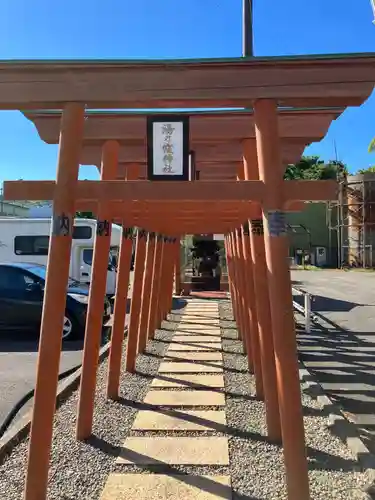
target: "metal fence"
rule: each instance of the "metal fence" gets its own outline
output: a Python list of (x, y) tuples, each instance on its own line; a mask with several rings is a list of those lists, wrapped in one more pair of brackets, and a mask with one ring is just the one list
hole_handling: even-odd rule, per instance
[(305, 332), (310, 334), (312, 322), (318, 322), (318, 317), (313, 313), (312, 308), (312, 304), (315, 299), (313, 295), (306, 291), (296, 287), (292, 287), (292, 291), (296, 294), (303, 297), (303, 305), (294, 300), (293, 301), (293, 305), (294, 309), (304, 316), (305, 324)]

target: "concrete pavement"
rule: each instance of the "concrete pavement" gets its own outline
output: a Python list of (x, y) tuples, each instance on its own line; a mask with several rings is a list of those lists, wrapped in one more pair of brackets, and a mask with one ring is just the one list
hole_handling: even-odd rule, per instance
[[(34, 388), (36, 377), (36, 369), (38, 342), (36, 339), (19, 338), (15, 338), (17, 334), (0, 334), (0, 427), (14, 406), (25, 394)], [(81, 363), (83, 343), (82, 341), (64, 343), (60, 361), (60, 373), (70, 369)], [(19, 412), (17, 419), (30, 409), (32, 405), (32, 400)]]
[[(5, 333), (0, 332), (0, 427), (16, 403), (27, 393), (35, 387), (36, 375), (36, 369), (38, 350), (38, 339), (30, 336), (30, 334), (20, 334), (19, 332)], [(64, 372), (80, 364), (82, 360), (83, 340), (68, 342), (63, 343), (60, 361), (60, 373)], [(31, 400), (24, 405), (17, 415), (13, 423), (32, 408), (33, 400)], [(133, 279), (133, 271), (130, 274), (126, 323), (129, 318), (130, 302)], [(112, 324), (112, 316), (107, 325), (109, 328)]]
[(301, 358), (309, 370), (313, 372), (326, 392), (342, 409), (348, 418), (355, 423), (365, 444), (375, 453), (375, 286), (375, 273), (351, 271), (292, 271), (292, 278), (295, 284), (315, 295), (315, 300), (312, 305), (312, 310), (319, 313), (327, 319), (324, 323), (324, 328), (314, 326), (311, 334), (300, 333), (298, 337), (298, 345)]

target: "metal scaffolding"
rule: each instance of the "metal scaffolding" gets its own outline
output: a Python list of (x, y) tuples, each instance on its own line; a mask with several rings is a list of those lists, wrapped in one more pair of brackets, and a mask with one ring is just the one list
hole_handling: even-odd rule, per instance
[(339, 192), (338, 201), (327, 203), (327, 221), (330, 232), (331, 247), (336, 238), (337, 246), (337, 259), (338, 267), (354, 267), (371, 268), (375, 267), (375, 255), (373, 255), (373, 249), (375, 245), (375, 174), (370, 173), (348, 176), (344, 171), (339, 174)]

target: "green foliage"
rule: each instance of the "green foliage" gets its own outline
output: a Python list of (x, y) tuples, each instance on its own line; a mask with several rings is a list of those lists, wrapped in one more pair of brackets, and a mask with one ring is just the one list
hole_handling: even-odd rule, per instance
[(368, 152), (370, 153), (375, 152), (375, 138), (373, 138), (368, 148)]
[(77, 218), (94, 219), (96, 218), (92, 212), (76, 212), (76, 216)]
[(375, 165), (371, 166), (365, 169), (360, 169), (355, 173), (359, 174), (374, 173), (375, 173)]
[(342, 163), (338, 161), (330, 161), (326, 163), (317, 156), (303, 156), (299, 162), (295, 164), (289, 164), (285, 172), (284, 177), (285, 180), (318, 180), (337, 179), (340, 172), (347, 172), (347, 167)]

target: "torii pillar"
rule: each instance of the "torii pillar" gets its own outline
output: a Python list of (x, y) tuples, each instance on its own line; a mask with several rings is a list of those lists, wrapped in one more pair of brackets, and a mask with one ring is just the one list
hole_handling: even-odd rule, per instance
[[(124, 332), (126, 322), (127, 302), (129, 287), (131, 259), (133, 247), (133, 228), (127, 226), (125, 218), (122, 225), (122, 236), (119, 253), (117, 278), (111, 339), (108, 363), (108, 369), (106, 395), (108, 399), (115, 400), (119, 398), (119, 389), (121, 373), (122, 355)], [(139, 164), (131, 164), (126, 169), (126, 180), (136, 180), (139, 176)]]
[(175, 275), (175, 293), (178, 297), (181, 293), (181, 242), (180, 238), (181, 237), (177, 238), (178, 246), (176, 250)]
[(66, 288), (68, 283), (71, 247), (79, 166), (79, 160), (84, 128), (84, 105), (70, 103), (66, 105), (62, 115), (56, 183), (53, 207), (53, 227), (49, 245), (48, 261), (40, 335), (37, 377), (35, 388), (33, 412), (31, 424), (28, 462), (24, 497), (28, 500), (39, 500), (46, 498), (50, 454), (53, 430), (53, 420), (55, 412), (62, 333), (66, 299)]
[(154, 257), (151, 289), (150, 308), (148, 319), (147, 330), (147, 335), (148, 339), (153, 339), (154, 337), (156, 326), (157, 306), (158, 302), (159, 284), (160, 284), (162, 263), (164, 246), (164, 240), (162, 234), (157, 234), (156, 237)]
[(147, 326), (151, 303), (150, 301), (151, 297), (153, 274), (154, 269), (153, 268), (155, 251), (156, 237), (155, 233), (152, 232), (148, 233), (146, 251), (145, 266), (142, 289), (142, 294), (138, 335), (137, 353), (142, 353), (146, 347), (148, 339)]
[(254, 112), (260, 180), (265, 183), (265, 196), (262, 206), (264, 226), (265, 250), (268, 275), (269, 292), (276, 367), (282, 436), (287, 480), (288, 500), (310, 500), (302, 406), (297, 355), (296, 337), (293, 312), (290, 272), (288, 262), (288, 243), (284, 213), (284, 186), (278, 127), (277, 103), (272, 100), (261, 99), (254, 102)]
[[(96, 234), (94, 246), (93, 264), (86, 324), (81, 378), (80, 382), (78, 411), (76, 427), (76, 436), (79, 441), (88, 438), (92, 432), (95, 398), (96, 382), (100, 347), (103, 316), (103, 309), (106, 287), (111, 235), (111, 224), (106, 205), (100, 203), (97, 212), (98, 217)], [(119, 146), (117, 141), (107, 141), (103, 146), (101, 173), (101, 180), (115, 180), (117, 171)]]
[[(242, 263), (242, 267), (241, 276), (242, 276), (245, 295), (245, 314), (247, 321), (248, 332), (246, 333), (248, 344), (248, 349), (251, 350), (251, 356), (248, 355), (248, 361), (252, 368), (252, 373), (254, 373), (256, 394), (257, 399), (264, 400), (264, 388), (262, 372), (262, 366), (260, 354), (259, 336), (257, 312), (255, 297), (255, 292), (253, 276), (253, 269), (251, 257), (250, 238), (248, 224), (242, 226), (236, 232), (239, 237), (239, 252)], [(244, 180), (245, 176), (243, 166), (239, 170), (238, 175), (238, 179)]]
[(145, 266), (146, 248), (147, 231), (138, 229), (136, 239), (136, 247), (135, 262), (133, 280), (133, 288), (131, 301), (130, 316), (128, 332), (128, 338), (125, 363), (126, 371), (131, 373), (135, 372), (136, 359), (138, 343), (138, 336), (140, 319), (140, 315), (142, 295), (143, 279)]
[[(282, 442), (277, 388), (274, 350), (270, 309), (264, 239), (263, 221), (262, 218), (249, 220), (250, 238), (250, 258), (252, 265), (252, 276), (257, 313), (258, 328), (259, 336), (259, 349), (260, 353), (266, 415), (267, 431), (269, 440), (278, 443)], [(259, 172), (257, 154), (257, 147), (255, 139), (246, 139), (243, 144), (243, 158), (244, 180), (259, 180)]]

